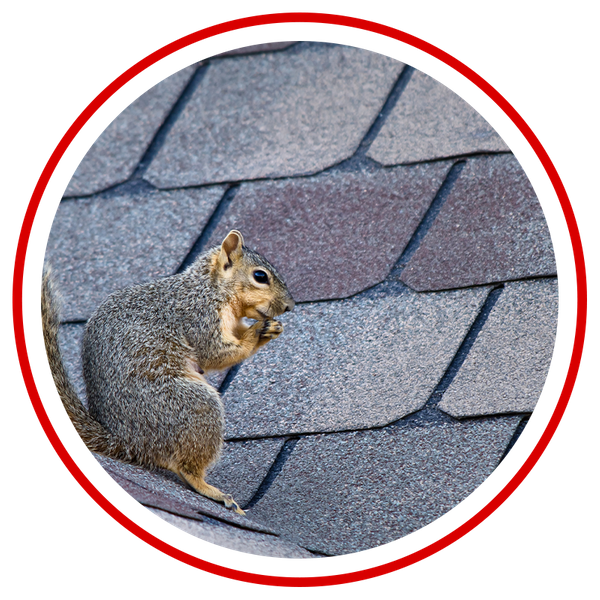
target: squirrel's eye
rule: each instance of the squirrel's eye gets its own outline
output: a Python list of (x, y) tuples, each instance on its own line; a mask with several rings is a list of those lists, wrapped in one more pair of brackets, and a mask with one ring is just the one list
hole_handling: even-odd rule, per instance
[(252, 273), (254, 278), (257, 283), (266, 284), (270, 283), (269, 282), (269, 281), (267, 273), (261, 270), (256, 270)]

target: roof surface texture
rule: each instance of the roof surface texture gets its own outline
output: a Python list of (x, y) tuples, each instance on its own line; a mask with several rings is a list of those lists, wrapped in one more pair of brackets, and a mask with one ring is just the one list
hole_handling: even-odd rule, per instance
[(548, 227), (530, 182), (508, 147), (486, 121), (454, 93), (423, 73), (382, 55), (344, 46), (298, 42), (245, 48), (192, 65), (155, 86), (122, 112), (97, 140), (76, 170), (57, 212), (47, 250), (63, 299), (62, 350), (67, 367), (85, 403), (79, 353), (85, 322), (108, 294), (122, 287), (172, 275), (188, 265), (202, 251), (221, 242), (231, 228), (242, 230), (247, 245), (265, 255), (283, 276), (297, 302), (296, 310), (282, 317), (285, 333), (243, 364), (209, 379), (222, 393), (226, 408), (225, 452), (206, 480), (234, 496), (247, 511), (245, 518), (193, 492), (169, 472), (153, 472), (98, 456), (115, 481), (157, 516), (195, 536), (232, 549), (269, 556), (300, 558), (346, 554), (388, 543), (432, 522), (462, 501), (493, 472), (522, 431), (542, 391), (552, 355), (558, 308), (556, 269)]

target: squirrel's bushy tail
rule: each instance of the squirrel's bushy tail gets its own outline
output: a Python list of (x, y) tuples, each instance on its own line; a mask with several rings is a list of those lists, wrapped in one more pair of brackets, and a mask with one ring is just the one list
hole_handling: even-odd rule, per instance
[(127, 458), (124, 448), (100, 423), (93, 419), (81, 402), (68, 376), (63, 363), (58, 341), (59, 321), (59, 304), (54, 290), (50, 268), (46, 266), (43, 274), (41, 302), (43, 327), (45, 347), (54, 381), (64, 406), (77, 431), (90, 451), (114, 458), (123, 460)]

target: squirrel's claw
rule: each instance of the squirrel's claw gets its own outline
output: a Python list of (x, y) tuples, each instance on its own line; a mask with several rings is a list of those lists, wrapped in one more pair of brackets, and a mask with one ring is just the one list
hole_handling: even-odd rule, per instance
[(237, 513), (243, 516), (245, 516), (245, 511), (241, 509), (237, 503), (230, 494), (225, 494), (224, 497), (223, 501), (224, 501), (226, 507), (232, 509)]
[(262, 339), (274, 339), (280, 335), (283, 331), (283, 326), (280, 322), (273, 319), (266, 319), (262, 324), (259, 333), (259, 337)]

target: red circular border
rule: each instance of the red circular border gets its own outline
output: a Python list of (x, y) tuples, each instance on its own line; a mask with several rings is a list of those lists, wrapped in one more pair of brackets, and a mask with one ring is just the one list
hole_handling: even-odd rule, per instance
[[(464, 64), (438, 48), (416, 37), (384, 25), (356, 18), (328, 14), (306, 13), (282, 13), (243, 18), (210, 27), (186, 36), (159, 49), (127, 70), (98, 95), (74, 122), (58, 144), (41, 174), (27, 209), (20, 234), (15, 261), (13, 288), (13, 315), (16, 345), (23, 377), (33, 406), (40, 422), (53, 447), (76, 480), (99, 505), (118, 522), (141, 539), (161, 551), (187, 564), (205, 571), (240, 581), (277, 586), (304, 587), (350, 583), (382, 575), (411, 565), (443, 549), (466, 534), (490, 515), (510, 496), (531, 470), (549, 443), (562, 417), (573, 389), (582, 354), (586, 322), (587, 300), (585, 265), (582, 246), (575, 217), (567, 195), (556, 169), (536, 136), (507, 100), (482, 78)], [(339, 575), (304, 577), (288, 577), (254, 574), (219, 566), (190, 555), (171, 546), (147, 532), (120, 512), (92, 485), (72, 459), (58, 437), (44, 409), (33, 378), (26, 347), (23, 322), (22, 289), (25, 258), (33, 221), (46, 186), (57, 165), (70, 143), (93, 114), (119, 89), (142, 71), (170, 54), (197, 42), (222, 33), (259, 25), (300, 22), (331, 24), (360, 29), (383, 35), (413, 46), (433, 56), (456, 70), (485, 92), (509, 117), (529, 142), (546, 171), (558, 196), (568, 228), (574, 253), (577, 287), (577, 316), (573, 351), (566, 379), (556, 408), (546, 428), (531, 454), (506, 486), (485, 507), (455, 530), (432, 544), (403, 558), (376, 567)]]

